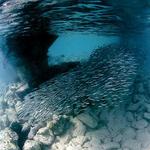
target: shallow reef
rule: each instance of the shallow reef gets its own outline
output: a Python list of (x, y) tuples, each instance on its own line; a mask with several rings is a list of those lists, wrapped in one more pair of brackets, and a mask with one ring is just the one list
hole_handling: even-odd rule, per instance
[(138, 60), (134, 53), (134, 48), (126, 48), (125, 46), (115, 45), (110, 45), (105, 47), (96, 49), (91, 55), (88, 61), (82, 64), (76, 68), (69, 72), (64, 74), (59, 75), (52, 79), (42, 84), (36, 89), (25, 96), (24, 100), (18, 111), (18, 117), (22, 120), (27, 121), (31, 124), (33, 124), (48, 120), (55, 114), (58, 115), (70, 115), (74, 116), (80, 113), (85, 109), (90, 106), (103, 107), (113, 107), (121, 102), (125, 100), (129, 97), (132, 92), (132, 86), (136, 77), (138, 70)]
[[(1, 150), (21, 150), (19, 149), (28, 150), (92, 150), (108, 150), (112, 149), (121, 150), (149, 150), (150, 146), (149, 139), (150, 141), (150, 78), (144, 76), (138, 75), (136, 79), (133, 87), (134, 91), (131, 97), (131, 99), (127, 99), (117, 107), (101, 109), (95, 107), (86, 109), (86, 110), (75, 117), (69, 116), (71, 117), (63, 116), (61, 117), (53, 116), (54, 119), (48, 120), (40, 125), (32, 127), (24, 144), (20, 148), (18, 147), (20, 135), (15, 133), (9, 126), (14, 122), (19, 122), (17, 116), (18, 106), (23, 104), (22, 103), (21, 99), (15, 99), (15, 88), (19, 87), (11, 84), (7, 88), (5, 94), (3, 92), (3, 98), (0, 102), (1, 105), (4, 104), (8, 106), (2, 108), (0, 122), (1, 127), (0, 130), (0, 144)], [(22, 129), (23, 130), (27, 129), (28, 124), (29, 123), (25, 122)]]
[[(137, 55), (141, 52), (139, 48), (134, 47), (130, 48), (124, 45), (121, 46), (116, 44), (96, 49), (91, 55), (88, 60), (75, 68), (67, 72), (57, 76), (45, 82), (25, 96), (24, 99), (18, 97), (17, 93), (21, 90), (28, 88), (22, 83), (15, 83), (7, 85), (3, 84), (0, 85), (0, 105), (1, 109), (0, 128), (0, 146), (3, 150), (7, 150), (11, 148), (11, 150), (64, 150), (95, 150), (99, 149), (106, 150), (115, 149), (120, 150), (124, 149), (137, 150), (148, 150), (149, 146), (150, 132), (149, 126), (150, 120), (149, 116), (150, 102), (150, 79), (145, 77), (141, 72), (142, 64), (144, 58), (143, 55)], [(134, 145), (133, 147), (129, 145)]]

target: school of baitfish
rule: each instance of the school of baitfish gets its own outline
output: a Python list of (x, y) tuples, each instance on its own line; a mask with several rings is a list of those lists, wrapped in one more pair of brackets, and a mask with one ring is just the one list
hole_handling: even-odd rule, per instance
[(25, 96), (23, 103), (20, 107), (18, 113), (20, 120), (28, 121), (33, 124), (50, 119), (54, 114), (61, 115), (76, 115), (78, 114), (88, 107), (92, 106), (101, 107), (109, 107), (117, 105), (121, 102), (127, 100), (128, 96), (130, 96), (132, 87), (136, 77), (138, 70), (138, 62), (137, 57), (134, 52), (136, 48), (129, 48), (124, 46), (116, 45), (110, 45), (105, 47), (96, 49), (91, 55), (88, 60), (69, 72), (59, 75), (41, 85), (36, 89), (31, 92)]

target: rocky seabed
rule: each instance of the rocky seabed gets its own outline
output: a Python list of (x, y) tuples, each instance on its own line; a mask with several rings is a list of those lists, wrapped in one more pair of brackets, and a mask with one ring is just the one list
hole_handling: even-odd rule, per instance
[[(52, 121), (47, 121), (44, 125), (36, 127), (32, 127), (29, 133), (28, 138), (23, 146), (23, 150), (150, 150), (150, 79), (146, 78), (139, 78), (136, 83), (133, 98), (125, 103), (123, 103), (111, 109), (93, 109), (89, 108), (84, 112), (75, 117), (68, 117), (64, 116), (60, 117), (54, 116)], [(16, 98), (14, 88), (9, 88), (4, 95), (0, 97), (0, 143), (0, 150), (20, 150), (18, 143), (18, 135), (13, 130), (9, 128), (12, 122), (16, 122), (18, 121), (16, 113), (18, 107), (22, 102)]]

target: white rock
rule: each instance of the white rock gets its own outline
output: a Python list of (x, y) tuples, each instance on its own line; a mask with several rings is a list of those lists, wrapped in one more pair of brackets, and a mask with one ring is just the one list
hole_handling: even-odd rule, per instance
[(0, 142), (0, 146), (1, 150), (19, 150), (19, 148), (16, 144), (9, 142), (7, 142), (7, 143), (3, 141), (3, 142), (4, 143)]
[[(104, 144), (112, 142), (112, 137), (106, 137), (103, 141)], [(116, 142), (115, 140), (114, 142)], [(101, 141), (102, 143), (102, 140)]]
[(37, 141), (31, 140), (27, 140), (24, 145), (23, 150), (42, 150), (39, 143)]
[(5, 115), (2, 115), (0, 118), (0, 130), (4, 129), (9, 126), (10, 123), (8, 119), (8, 117), (5, 113)]
[(68, 118), (64, 116), (57, 116), (53, 117), (53, 125), (51, 129), (52, 129), (54, 135), (58, 136), (63, 135), (68, 128), (69, 128), (70, 124), (70, 122)]
[(117, 136), (113, 137), (113, 141), (115, 142), (119, 142), (118, 143), (122, 140), (123, 136), (122, 134), (118, 134)]
[[(86, 141), (82, 147), (87, 150), (88, 148), (89, 150), (92, 146), (92, 145), (91, 141), (87, 141), (87, 143)], [(98, 145), (98, 144), (97, 143), (97, 145)]]
[(23, 132), (29, 130), (30, 128), (30, 126), (28, 122), (25, 122), (22, 127), (22, 130)]
[[(35, 124), (34, 126), (30, 128), (30, 132), (28, 134), (28, 139), (33, 139), (33, 138), (36, 134), (38, 130), (44, 126), (44, 124), (42, 123), (38, 123), (40, 124)], [(27, 122), (25, 125), (24, 123), (23, 130), (27, 130), (26, 129), (28, 130), (28, 126), (29, 128), (30, 126)], [(47, 128), (48, 128), (48, 127), (47, 126)]]
[(56, 143), (55, 143), (52, 145), (50, 150), (65, 150), (67, 149), (65, 148), (69, 146), (67, 144), (63, 144), (59, 142), (58, 142)]
[(34, 140), (41, 143), (45, 145), (51, 145), (52, 144), (54, 140), (54, 136), (52, 132), (49, 128), (45, 127), (40, 129), (39, 129), (37, 133), (34, 137)]
[(77, 150), (75, 146), (73, 147), (74, 146), (69, 146), (65, 149), (68, 150)]
[[(83, 150), (82, 146), (79, 144), (77, 145), (71, 141), (70, 143), (69, 141), (69, 143), (65, 145), (61, 145), (61, 148), (59, 145), (60, 149), (61, 150), (62, 150), (63, 147), (63, 150), (79, 150)], [(64, 149), (64, 148), (65, 148), (66, 149)], [(59, 150), (59, 149), (58, 148), (58, 150)]]
[(74, 123), (73, 135), (72, 133), (73, 137), (81, 136), (85, 135), (86, 129), (85, 125), (78, 119), (76, 118), (74, 118), (72, 122)]
[(129, 139), (125, 141), (122, 143), (122, 146), (123, 150), (126, 148), (128, 148), (130, 150), (141, 150), (141, 145), (137, 140), (133, 139)]
[(70, 145), (66, 147), (66, 150), (83, 150), (83, 149), (80, 145), (76, 146), (72, 146)]
[(148, 122), (146, 120), (142, 119), (137, 121), (136, 121), (132, 123), (132, 127), (138, 129), (142, 129), (147, 127), (148, 126)]
[(9, 108), (15, 108), (16, 100), (16, 99), (11, 100), (13, 99), (9, 100), (7, 100), (7, 105), (8, 103)]
[(142, 150), (149, 150), (150, 148), (150, 142), (146, 147), (142, 148)]
[(125, 116), (124, 117), (124, 113), (118, 110), (119, 111), (114, 112), (110, 117), (108, 121), (108, 122), (107, 126), (109, 131), (110, 131), (112, 137), (114, 137), (119, 134), (120, 134), (120, 132), (126, 128), (127, 125), (128, 127), (128, 123)]
[(120, 144), (116, 142), (109, 142), (111, 143), (107, 143), (103, 145), (104, 150), (118, 149), (120, 148)]
[(64, 132), (66, 133), (60, 136), (57, 136), (55, 140), (56, 141), (61, 144), (64, 145), (68, 144), (72, 139), (73, 138), (72, 134), (74, 134), (71, 132), (74, 132), (73, 128), (68, 129), (66, 132)]
[(18, 136), (15, 132), (8, 128), (4, 129), (4, 130), (0, 132), (0, 141), (3, 140), (7, 140), (15, 142), (18, 140)]
[(136, 136), (136, 134), (135, 129), (134, 129), (130, 127), (126, 128), (123, 132), (122, 137), (122, 141), (125, 141), (130, 139), (134, 139)]
[(60, 136), (62, 137), (57, 136), (57, 140), (58, 140), (60, 144), (65, 145), (71, 141), (72, 140), (72, 136), (67, 133), (67, 134)]
[(20, 88), (17, 88), (16, 92), (22, 92), (29, 88), (29, 87), (28, 83), (18, 83), (18, 85), (16, 85)]
[(17, 143), (18, 138), (17, 134), (11, 130), (7, 128), (6, 129), (0, 132), (0, 150), (19, 150), (19, 146), (18, 148)]
[(87, 139), (87, 137), (85, 136), (77, 136), (77, 137), (72, 139), (71, 142), (75, 145), (83, 145), (83, 144)]
[(95, 128), (99, 125), (98, 124), (97, 120), (88, 113), (85, 112), (85, 113), (80, 114), (76, 117), (87, 126), (91, 128)]
[(94, 108), (96, 109), (91, 108), (87, 108), (86, 111), (86, 112), (90, 114), (90, 116), (92, 116), (95, 120), (99, 121), (99, 116), (101, 112), (102, 112), (100, 108)]
[(139, 143), (141, 143), (143, 149), (144, 148), (145, 148), (149, 146), (150, 144), (150, 133), (149, 133), (147, 128), (140, 130), (137, 131), (137, 135), (136, 138)]
[(103, 147), (103, 146), (104, 145), (100, 144), (94, 142), (93, 144), (93, 141), (89, 141), (83, 144), (85, 145), (82, 146), (82, 150), (104, 150)]
[(8, 119), (10, 122), (14, 122), (18, 120), (17, 118), (17, 114), (15, 110), (16, 109), (10, 108), (8, 109), (6, 109), (6, 114), (8, 115)]
[(95, 143), (100, 144), (101, 142), (104, 143), (106, 141), (110, 141), (107, 139), (111, 139), (111, 135), (107, 128), (105, 127), (103, 127), (99, 129), (94, 131), (88, 132), (87, 131), (86, 135), (89, 139), (89, 140), (94, 142), (92, 143)]
[(150, 132), (150, 123), (147, 128), (146, 128), (149, 134)]

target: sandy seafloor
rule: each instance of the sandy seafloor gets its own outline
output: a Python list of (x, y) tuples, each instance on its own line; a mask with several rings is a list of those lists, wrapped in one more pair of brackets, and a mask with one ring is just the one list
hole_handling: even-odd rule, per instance
[[(135, 86), (134, 94), (132, 100), (128, 100), (125, 102), (111, 109), (88, 109), (81, 114), (73, 118), (73, 117), (66, 118), (66, 116), (59, 118), (55, 115), (53, 120), (49, 121), (44, 125), (38, 128), (32, 127), (33, 131), (29, 133), (28, 138), (25, 143), (23, 149), (26, 150), (149, 150), (150, 148), (150, 78), (144, 78), (139, 76)], [(21, 102), (15, 95), (15, 86), (10, 85), (7, 90), (2, 89), (3, 91), (3, 95), (1, 95), (0, 104), (0, 150), (19, 150), (18, 144), (18, 135), (13, 131), (9, 127), (12, 122), (17, 121), (16, 111)]]

